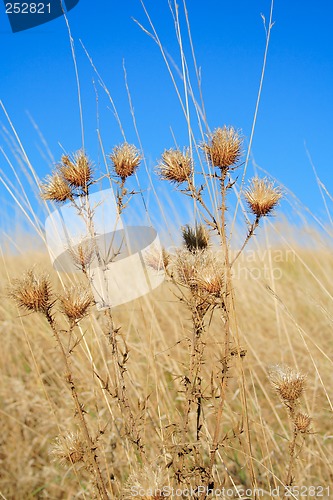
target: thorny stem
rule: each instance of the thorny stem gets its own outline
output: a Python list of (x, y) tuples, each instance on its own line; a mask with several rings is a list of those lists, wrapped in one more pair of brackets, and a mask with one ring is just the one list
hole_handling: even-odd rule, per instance
[[(212, 481), (213, 469), (216, 453), (218, 449), (221, 423), (226, 397), (226, 393), (228, 380), (228, 375), (229, 365), (228, 365), (230, 345), (230, 319), (229, 321), (230, 307), (231, 275), (229, 257), (229, 253), (226, 229), (226, 201), (228, 186), (226, 183), (227, 177), (227, 169), (221, 169), (220, 185), (221, 191), (221, 204), (220, 208), (221, 220), (220, 232), (222, 247), (225, 253), (225, 260), (224, 264), (225, 268), (225, 289), (224, 312), (224, 350), (222, 360), (222, 374), (220, 388), (219, 402), (210, 454), (210, 459), (208, 468), (207, 481), (205, 491), (206, 491)], [(202, 493), (200, 497), (202, 499), (206, 498), (206, 493)]]
[[(298, 431), (296, 427), (297, 426), (294, 426), (293, 435), (293, 437), (290, 443), (289, 448), (289, 457), (288, 471), (286, 481), (286, 486), (291, 486), (293, 481), (293, 479), (292, 474), (294, 465), (295, 457), (296, 440), (298, 435)], [(284, 495), (285, 499), (287, 495), (287, 491)]]
[(108, 496), (102, 475), (97, 461), (97, 457), (95, 453), (95, 446), (89, 432), (85, 418), (83, 408), (80, 402), (74, 381), (73, 380), (70, 365), (54, 319), (49, 310), (46, 310), (45, 315), (47, 320), (50, 325), (60, 349), (66, 370), (66, 380), (69, 385), (74, 403), (76, 412), (78, 416), (81, 429), (83, 435), (87, 445), (87, 450), (90, 463), (95, 475), (97, 488), (101, 499), (108, 500)]
[(187, 190), (190, 194), (202, 207), (203, 208), (210, 219), (205, 222), (214, 228), (220, 236), (221, 234), (221, 230), (219, 225), (214, 215), (208, 207), (202, 197), (200, 189), (198, 190), (195, 186), (191, 177), (187, 178), (188, 186)]
[[(185, 377), (184, 379), (186, 398), (186, 406), (184, 411), (183, 436), (185, 442), (188, 442), (189, 423), (191, 410), (193, 403), (196, 403), (196, 419), (195, 423), (196, 433), (196, 439), (198, 442), (200, 438), (201, 422), (202, 401), (201, 384), (201, 379), (200, 374), (202, 363), (204, 348), (204, 344), (201, 338), (204, 331), (204, 327), (203, 318), (205, 314), (205, 310), (200, 310), (200, 306), (197, 302), (196, 298), (194, 296), (187, 304), (192, 311), (192, 320), (193, 328), (191, 344), (191, 352), (189, 378)], [(184, 467), (185, 453), (181, 453), (178, 465), (178, 471), (180, 475)], [(198, 463), (198, 456), (196, 456), (196, 460)]]
[(135, 444), (140, 455), (141, 459), (145, 459), (145, 450), (141, 440), (140, 433), (138, 429), (134, 432), (136, 428), (136, 424), (134, 416), (132, 412), (127, 393), (124, 375), (126, 369), (125, 365), (128, 357), (127, 349), (123, 355), (119, 350), (118, 344), (116, 336), (119, 329), (115, 328), (111, 310), (109, 307), (105, 312), (108, 323), (108, 331), (109, 341), (112, 346), (112, 353), (114, 357), (114, 363), (116, 371), (116, 395), (120, 408), (124, 415), (125, 419), (126, 432), (129, 436), (131, 441)]
[(202, 316), (194, 304), (192, 307), (192, 317), (193, 329), (192, 348), (190, 366), (190, 379), (187, 391), (187, 405), (185, 411), (184, 431), (186, 435), (188, 433), (189, 415), (191, 411), (192, 402), (196, 401), (197, 407), (196, 432), (196, 439), (199, 441), (201, 404), (201, 387), (200, 389), (201, 381), (200, 374), (204, 348), (204, 344), (201, 338), (204, 328)]
[(122, 178), (121, 181), (120, 186), (117, 192), (117, 203), (119, 214), (120, 215), (124, 209), (126, 205), (125, 203), (124, 205), (124, 197), (125, 197), (127, 193), (127, 189), (125, 187), (126, 178)]
[(255, 220), (250, 226), (245, 240), (242, 246), (232, 261), (230, 265), (231, 268), (235, 262), (243, 251), (252, 236), (253, 236), (254, 232), (258, 226), (260, 221), (260, 216), (257, 215)]
[[(134, 434), (135, 424), (135, 420), (132, 412), (127, 394), (126, 385), (124, 375), (126, 370), (125, 366), (127, 359), (127, 351), (122, 354), (119, 350), (116, 335), (119, 329), (115, 328), (110, 305), (107, 307), (105, 313), (108, 321), (107, 332), (112, 349), (112, 353), (114, 357), (114, 363), (117, 381), (116, 390), (117, 399), (121, 410), (126, 416), (126, 430), (132, 442), (136, 445), (141, 457), (145, 456), (144, 448), (141, 442), (141, 437), (138, 431)], [(103, 273), (106, 291), (108, 289), (106, 273), (108, 263), (105, 262), (100, 253), (98, 245), (96, 241), (96, 234), (93, 216), (95, 211), (90, 207), (88, 187), (86, 191), (85, 215), (84, 219), (89, 233), (94, 243), (94, 248), (99, 266)], [(126, 179), (122, 179), (119, 192), (117, 196), (118, 214), (126, 207), (123, 204), (123, 199), (126, 193), (125, 182)], [(86, 274), (90, 282), (92, 283), (91, 277)]]

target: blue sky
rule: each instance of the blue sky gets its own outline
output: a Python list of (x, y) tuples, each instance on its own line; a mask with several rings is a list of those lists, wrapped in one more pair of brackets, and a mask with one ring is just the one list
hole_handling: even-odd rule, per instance
[[(265, 76), (252, 150), (255, 162), (294, 192), (316, 215), (325, 218), (325, 211), (305, 149), (305, 141), (321, 180), (333, 194), (331, 146), (333, 142), (332, 118), (333, 114), (333, 47), (331, 36), (333, 25), (333, 3), (329, 0), (293, 2), (285, 0), (275, 0), (273, 19), (275, 23), (272, 30)], [(96, 87), (98, 94), (99, 127), (106, 152), (123, 140), (108, 99), (79, 42), (83, 42), (114, 100), (129, 142), (137, 143), (127, 99), (122, 65), (124, 59), (138, 127), (149, 169), (153, 170), (161, 151), (174, 145), (171, 128), (179, 145), (188, 145), (187, 128), (175, 91), (157, 45), (133, 22), (133, 17), (148, 28), (147, 20), (139, 0), (126, 1), (100, 0), (96, 2), (80, 0), (79, 4), (67, 14), (75, 44), (81, 86), (86, 148), (98, 166), (101, 156), (97, 135)], [(38, 175), (42, 178), (52, 169), (52, 162), (39, 152), (44, 149), (28, 115), (36, 122), (55, 160), (60, 158), (63, 148), (70, 153), (81, 147), (80, 122), (75, 75), (65, 20), (60, 18), (36, 28), (12, 34), (2, 6), (0, 12), (1, 67), (0, 96)], [(261, 13), (269, 20), (270, 0), (236, 0), (232, 2), (221, 0), (188, 0), (188, 8), (192, 34), (198, 64), (201, 68), (204, 99), (210, 129), (229, 123), (241, 129), (246, 137), (250, 136), (265, 46), (265, 33)], [(146, 5), (163, 45), (176, 63), (180, 65), (179, 50), (167, 1), (146, 0)], [(4, 188), (0, 184), (0, 192), (4, 212), (11, 217), (14, 209)], [(14, 179), (4, 158), (0, 157), (0, 169)], [(0, 144), (10, 156), (10, 149), (2, 132)], [(0, 113), (0, 124), (9, 129), (5, 116)], [(159, 192), (168, 191), (168, 187), (156, 181)], [(189, 50), (184, 22), (184, 48)]]

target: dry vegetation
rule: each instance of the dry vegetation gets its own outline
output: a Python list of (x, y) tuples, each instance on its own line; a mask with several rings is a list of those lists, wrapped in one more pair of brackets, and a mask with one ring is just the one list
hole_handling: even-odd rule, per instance
[[(144, 161), (144, 152), (124, 141), (105, 158), (105, 172), (99, 172), (83, 148), (72, 155), (64, 154), (49, 176), (39, 186), (41, 203), (52, 202), (56, 207), (71, 206), (84, 224), (85, 232), (81, 242), (67, 248), (77, 273), (56, 273), (46, 252), (15, 255), (2, 251), (0, 325), (2, 346), (0, 404), (1, 432), (0, 457), (0, 496), (7, 499), (138, 498), (157, 500), (164, 498), (298, 498), (297, 487), (306, 497), (329, 497), (328, 488), (333, 480), (332, 413), (332, 331), (333, 259), (327, 230), (308, 232), (307, 238), (317, 242), (307, 247), (300, 245), (302, 227), (291, 239), (287, 225), (271, 224), (270, 215), (278, 213), (283, 191), (267, 178), (256, 177), (244, 183), (253, 133), (244, 164), (243, 137), (234, 127), (224, 125), (212, 132), (203, 120), (200, 140), (196, 140), (188, 119), (190, 148), (164, 150), (156, 167), (158, 178), (194, 202), (193, 224), (172, 229), (182, 237), (178, 248), (166, 240), (164, 251), (152, 251), (144, 257), (146, 268), (158, 273), (165, 272), (165, 281), (150, 293), (113, 308), (110, 297), (93, 297), (96, 266), (105, 280), (124, 248), (114, 243), (103, 253), (95, 218), (98, 205), (90, 202), (102, 178), (109, 182), (114, 191), (118, 214), (126, 213), (140, 189), (133, 189), (131, 182)], [(237, 245), (234, 239), (238, 207), (247, 224), (240, 232)], [(228, 215), (229, 201), (234, 189), (237, 200), (235, 217)], [(199, 115), (199, 105), (190, 92), (194, 108)], [(155, 40), (164, 51), (154, 30)]]
[[(242, 362), (234, 356), (234, 368), (229, 377), (228, 399), (222, 419), (220, 444), (216, 470), (216, 485), (250, 486), (244, 430), (244, 410), (242, 406), (238, 376), (238, 362), (243, 364), (256, 481), (266, 491), (286, 480), (289, 445), (292, 430), (286, 412), (269, 382), (268, 375), (273, 365), (284, 363), (297, 368), (307, 375), (306, 390), (302, 396), (302, 409), (313, 418), (310, 434), (300, 436), (296, 446), (295, 482), (298, 486), (331, 484), (333, 454), (331, 430), (332, 412), (330, 397), (332, 393), (332, 328), (331, 303), (333, 262), (331, 252), (315, 249), (309, 252), (293, 246), (295, 253), (281, 247), (246, 264), (248, 269), (267, 271), (276, 257), (275, 268), (282, 271), (280, 280), (253, 279), (241, 273), (234, 283), (241, 345), (245, 355)], [(146, 488), (155, 486), (155, 476), (159, 487), (172, 483), (169, 465), (177, 442), (177, 425), (181, 421), (185, 396), (182, 378), (187, 371), (189, 337), (191, 329), (191, 316), (185, 305), (176, 300), (166, 283), (148, 296), (116, 308), (114, 315), (116, 323), (123, 325), (121, 330), (129, 352), (126, 368), (126, 386), (133, 410), (136, 428), (140, 430), (151, 469), (142, 473), (137, 454), (129, 442), (124, 415), (112, 394), (115, 385), (113, 359), (109, 344), (100, 326), (104, 320), (104, 313), (93, 313), (82, 322), (85, 344), (80, 343), (71, 359), (73, 374), (84, 405), (92, 435), (97, 439), (99, 460), (108, 489), (114, 498), (120, 498), (128, 477), (135, 485), (135, 477)], [(58, 435), (65, 436), (77, 432), (75, 413), (67, 382), (65, 369), (46, 320), (41, 315), (31, 314), (18, 317), (18, 311), (9, 299), (3, 298), (1, 305), (1, 334), (2, 344), (1, 367), (1, 492), (7, 498), (90, 498), (92, 494), (90, 475), (80, 464), (70, 465), (63, 447), (58, 462), (55, 440)], [(224, 339), (218, 313), (213, 319), (205, 338), (206, 347), (202, 368), (202, 377), (208, 385), (212, 372), (220, 371), (219, 346)], [(48, 262), (48, 256), (30, 255), (22, 257), (6, 257), (2, 267), (2, 295), (9, 276), (19, 276), (30, 265), (38, 261), (41, 268), (49, 272), (55, 288), (59, 287), (58, 279)], [(95, 376), (90, 355), (106, 381), (109, 372), (109, 388), (105, 388)], [(204, 415), (206, 422), (215, 415), (208, 402)]]

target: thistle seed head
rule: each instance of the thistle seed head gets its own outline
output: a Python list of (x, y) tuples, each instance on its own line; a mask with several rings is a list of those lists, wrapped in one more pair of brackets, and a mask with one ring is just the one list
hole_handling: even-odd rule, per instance
[(206, 228), (203, 224), (195, 224), (194, 229), (189, 225), (184, 226), (182, 229), (182, 233), (183, 241), (187, 249), (191, 252), (195, 252), (199, 250), (205, 250), (209, 245), (209, 234)]
[(269, 215), (277, 205), (282, 196), (281, 190), (277, 187), (274, 186), (274, 184), (266, 179), (260, 179), (256, 177), (252, 179), (249, 187), (245, 190), (244, 195), (248, 205), (251, 211), (258, 217)]
[(222, 128), (218, 128), (212, 133), (207, 142), (204, 143), (202, 147), (206, 154), (212, 166), (220, 168), (222, 170), (227, 170), (238, 162), (242, 154), (242, 139), (239, 133), (231, 126), (225, 126)]
[(166, 473), (163, 468), (155, 464), (140, 467), (138, 470), (134, 470), (129, 476), (122, 493), (122, 498), (125, 500), (130, 500), (133, 496), (133, 490), (136, 489), (146, 494), (141, 495), (142, 500), (163, 500), (166, 496), (164, 492), (164, 485), (168, 484)]
[(59, 297), (60, 305), (61, 310), (67, 317), (71, 322), (75, 322), (80, 320), (88, 314), (90, 306), (93, 304), (93, 299), (88, 290), (81, 285), (76, 285), (66, 290), (65, 294)]
[(269, 377), (272, 385), (284, 403), (293, 403), (297, 401), (300, 397), (304, 391), (305, 387), (306, 376), (303, 374), (289, 367), (281, 367), (279, 366), (270, 372)]
[(46, 182), (40, 186), (42, 191), (41, 197), (45, 200), (56, 201), (54, 202), (62, 203), (72, 198), (72, 189), (68, 183), (58, 172), (54, 172), (53, 174), (46, 177)]
[(162, 249), (154, 247), (148, 251), (144, 253), (143, 258), (146, 265), (147, 266), (157, 272), (161, 271), (166, 269), (168, 265), (169, 257), (165, 249), (163, 247)]
[(186, 249), (179, 251), (176, 256), (175, 267), (176, 275), (180, 284), (192, 289), (197, 287), (196, 280), (198, 272), (198, 266), (202, 252), (193, 253)]
[(164, 151), (160, 162), (157, 168), (158, 168), (157, 172), (163, 180), (166, 180), (173, 183), (180, 184), (187, 181), (190, 177), (192, 172), (192, 160), (187, 150), (184, 153), (177, 149), (170, 149)]
[(223, 292), (224, 284), (224, 276), (220, 266), (217, 261), (216, 256), (211, 252), (207, 252), (207, 250), (197, 250), (196, 252), (192, 252), (187, 249), (183, 249), (177, 253), (175, 263), (175, 274), (177, 277), (180, 284), (190, 288), (192, 294), (197, 295), (206, 300), (211, 296), (211, 298), (221, 297)]
[(124, 181), (129, 177), (133, 175), (136, 169), (139, 165), (142, 159), (141, 155), (137, 148), (133, 145), (126, 143), (122, 143), (124, 144), (114, 147), (112, 152), (109, 156), (113, 164), (113, 168), (116, 175)]
[(310, 427), (312, 420), (309, 415), (300, 412), (298, 413), (297, 413), (294, 419), (294, 423), (297, 430), (302, 433), (307, 433), (310, 431)]
[(224, 276), (222, 272), (214, 266), (210, 266), (203, 269), (203, 272), (198, 275), (196, 279), (196, 283), (199, 289), (203, 292), (213, 297), (221, 297), (223, 292), (224, 286)]
[(79, 269), (85, 273), (90, 266), (94, 258), (95, 246), (91, 240), (87, 240), (82, 242), (78, 245), (76, 247), (70, 248), (68, 250), (74, 263), (75, 267)]
[(84, 461), (84, 455), (85, 449), (79, 433), (70, 432), (63, 436), (58, 436), (55, 440), (53, 447), (50, 452), (53, 460), (63, 466), (74, 464)]
[(92, 162), (90, 161), (88, 157), (83, 150), (79, 150), (78, 152), (74, 154), (72, 159), (67, 155), (63, 155), (61, 159), (61, 164), (59, 167), (59, 172), (68, 183), (71, 187), (85, 189), (91, 183), (93, 176)]
[(32, 270), (28, 270), (22, 278), (14, 281), (9, 291), (9, 296), (14, 299), (18, 306), (24, 308), (29, 311), (45, 313), (51, 309), (52, 305), (52, 294), (51, 285), (48, 276), (42, 274), (38, 275)]

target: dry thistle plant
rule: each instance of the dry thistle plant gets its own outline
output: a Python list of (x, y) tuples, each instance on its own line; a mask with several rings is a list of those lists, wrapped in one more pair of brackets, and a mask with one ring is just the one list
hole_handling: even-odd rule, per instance
[(85, 191), (92, 181), (93, 175), (92, 163), (84, 152), (81, 150), (73, 155), (73, 159), (72, 161), (68, 155), (63, 155), (61, 159), (61, 165), (59, 166), (59, 170), (65, 181), (67, 181), (70, 187), (74, 188), (80, 188)]
[[(311, 423), (312, 419), (307, 414), (297, 410), (300, 404), (300, 399), (306, 388), (306, 376), (300, 372), (289, 367), (277, 366), (268, 374), (272, 385), (288, 412), (288, 416), (292, 425), (292, 436), (289, 445), (289, 460), (285, 482), (285, 486), (289, 487), (296, 483), (293, 475), (295, 462), (297, 456), (296, 447), (299, 434), (306, 434), (311, 432)], [(285, 496), (289, 496), (287, 491)]]
[(53, 299), (51, 285), (49, 277), (44, 274), (39, 275), (32, 269), (27, 271), (25, 275), (20, 279), (14, 280), (9, 291), (9, 296), (15, 300), (18, 306), (32, 312), (39, 312), (44, 314), (48, 317), (50, 314), (51, 309), (54, 302)]
[(41, 185), (42, 193), (42, 197), (46, 200), (55, 201), (59, 203), (65, 202), (72, 198), (72, 189), (63, 177), (56, 170), (52, 175), (47, 177), (45, 184)]
[[(214, 468), (216, 453), (219, 447), (222, 418), (227, 396), (228, 381), (232, 357), (236, 355), (240, 363), (244, 356), (244, 350), (240, 347), (238, 338), (233, 338), (231, 329), (237, 329), (237, 324), (232, 324), (231, 317), (235, 318), (234, 309), (232, 279), (232, 265), (245, 248), (262, 218), (272, 213), (281, 198), (281, 191), (265, 179), (253, 179), (244, 196), (255, 219), (250, 226), (243, 243), (234, 260), (230, 260), (230, 241), (226, 218), (228, 194), (234, 183), (230, 174), (239, 167), (242, 154), (242, 135), (231, 126), (224, 126), (215, 130), (201, 146), (205, 154), (207, 169), (203, 173), (204, 181), (198, 189), (194, 183), (192, 175), (194, 167), (193, 159), (177, 150), (166, 150), (163, 154), (156, 170), (160, 178), (174, 184), (177, 189), (195, 201), (204, 224), (195, 224), (194, 228), (186, 226), (181, 230), (185, 247), (173, 257), (171, 277), (176, 286), (187, 288), (188, 292), (181, 295), (180, 300), (186, 303), (191, 312), (193, 328), (190, 353), (189, 370), (183, 377), (186, 399), (183, 418), (181, 441), (188, 444), (178, 456), (174, 453), (172, 462), (179, 484), (184, 483), (197, 486), (204, 483), (208, 489), (214, 484)], [(216, 310), (220, 311), (224, 333), (221, 343), (223, 347), (219, 355), (222, 372), (212, 370), (208, 380), (202, 378), (202, 367), (205, 362), (205, 318), (210, 310), (212, 314)], [(212, 428), (208, 430), (212, 438), (210, 442), (201, 443), (202, 417), (208, 401), (214, 401), (215, 417)], [(219, 191), (218, 206), (210, 208), (207, 203), (206, 190), (209, 178), (213, 181), (213, 190)], [(222, 253), (222, 260), (213, 248), (209, 249), (209, 229), (219, 236)], [(255, 487), (256, 481), (253, 465), (250, 460), (250, 470), (251, 484)], [(251, 456), (251, 445), (249, 428), (246, 429), (248, 452)], [(201, 388), (213, 387), (210, 394)], [(244, 394), (244, 411), (246, 415), (246, 398)], [(189, 425), (192, 417), (195, 424)], [(191, 457), (186, 466), (187, 456)], [(200, 498), (207, 498), (204, 494)]]
[(133, 191), (129, 193), (125, 185), (127, 179), (133, 175), (140, 164), (142, 157), (140, 153), (135, 146), (127, 143), (115, 147), (109, 156), (111, 160), (116, 179), (119, 178), (120, 182), (116, 181), (120, 185), (116, 195), (119, 213), (120, 215), (128, 202), (124, 204), (124, 198), (135, 193)]
[(266, 179), (260, 179), (257, 177), (253, 178), (249, 187), (245, 191), (244, 195), (249, 206), (253, 214), (258, 218), (269, 215), (274, 209), (278, 203), (281, 198), (282, 194), (280, 190), (274, 186), (274, 184)]
[(171, 183), (180, 184), (189, 180), (192, 174), (192, 161), (187, 150), (184, 153), (179, 150), (170, 149), (169, 150), (165, 150), (163, 154), (157, 170), (158, 173), (162, 179), (170, 181)]
[(58, 463), (65, 468), (68, 465), (73, 465), (78, 464), (84, 462), (86, 454), (84, 444), (81, 440), (81, 436), (79, 432), (70, 432), (63, 436), (59, 436), (55, 439), (53, 447), (50, 451), (50, 453), (52, 460)]
[[(77, 346), (82, 342), (82, 334), (77, 333), (82, 319), (89, 315), (94, 301), (87, 286), (76, 284), (66, 288), (64, 292), (56, 297), (53, 293), (47, 276), (29, 270), (22, 278), (14, 281), (9, 294), (16, 301), (17, 305), (31, 312), (42, 313), (47, 320), (58, 345), (64, 367), (65, 379), (73, 399), (80, 430), (79, 434), (68, 433), (64, 439), (59, 438), (52, 455), (59, 458), (61, 464), (82, 462), (92, 479), (100, 498), (108, 498), (106, 482), (99, 464), (97, 439), (92, 437), (88, 424), (84, 406), (72, 368), (71, 357), (75, 354)], [(104, 262), (97, 243), (94, 218), (95, 208), (90, 205), (90, 188), (95, 182), (92, 164), (85, 152), (81, 150), (71, 156), (63, 155), (60, 163), (52, 175), (47, 177), (45, 183), (41, 185), (42, 198), (60, 204), (67, 202), (71, 204), (85, 224), (87, 237), (79, 244), (67, 249), (75, 267), (81, 271), (89, 285), (92, 281), (95, 270), (90, 268), (94, 258), (104, 273), (112, 261)], [(144, 405), (138, 410), (138, 420), (134, 415), (127, 393), (125, 377), (128, 357), (128, 348), (120, 332), (120, 327), (115, 327), (110, 305), (104, 311), (105, 320), (104, 332), (111, 348), (110, 353), (113, 359), (114, 381), (112, 389), (106, 377), (95, 366), (95, 376), (111, 399), (116, 400), (123, 418), (124, 436), (134, 446), (137, 453), (144, 459), (144, 451), (138, 423), (145, 411)], [(119, 215), (126, 207), (124, 199), (127, 194), (126, 181), (133, 175), (141, 160), (141, 156), (133, 145), (125, 144), (116, 147), (110, 155), (116, 177), (120, 177), (120, 189), (117, 196), (117, 202)], [(61, 328), (55, 316), (59, 313), (68, 320), (68, 329)], [(123, 345), (121, 348), (118, 338), (122, 339)]]
[[(29, 311), (43, 314), (48, 322), (59, 348), (65, 372), (65, 379), (72, 396), (76, 413), (81, 431), (81, 437), (74, 439), (72, 434), (65, 442), (77, 443), (79, 439), (85, 441), (86, 456), (85, 460), (89, 471), (92, 475), (97, 491), (99, 492), (100, 498), (107, 499), (108, 497), (104, 480), (102, 476), (96, 453), (96, 444), (92, 438), (89, 431), (84, 410), (73, 378), (71, 365), (69, 357), (70, 353), (70, 349), (66, 349), (65, 344), (62, 338), (63, 333), (68, 334), (69, 332), (64, 332), (58, 325), (55, 319), (54, 308), (56, 301), (52, 293), (51, 287), (48, 278), (42, 274), (38, 274), (33, 270), (29, 270), (23, 278), (15, 280), (9, 292), (10, 297), (14, 299), (18, 306)], [(70, 332), (74, 327), (72, 315)], [(68, 299), (65, 306), (68, 313), (69, 312)], [(81, 313), (83, 312), (81, 301)]]
[(226, 171), (230, 169), (235, 169), (242, 154), (242, 140), (240, 134), (231, 126), (227, 127), (226, 125), (221, 128), (217, 128), (209, 137), (208, 141), (203, 144), (202, 147), (208, 158), (211, 165), (218, 168), (222, 171)]
[(189, 225), (184, 226), (182, 229), (182, 236), (186, 247), (190, 252), (194, 253), (198, 250), (203, 250), (207, 248), (209, 244), (209, 235), (204, 225), (196, 224), (194, 228)]
[[(234, 312), (232, 285), (232, 268), (234, 261), (230, 260), (230, 246), (226, 215), (228, 194), (233, 185), (230, 172), (239, 167), (242, 150), (242, 137), (234, 128), (225, 126), (216, 130), (202, 146), (207, 162), (207, 168), (215, 167), (214, 173), (204, 172), (205, 179), (211, 179), (219, 189), (218, 207), (208, 208), (206, 192), (207, 182), (198, 188), (193, 184), (194, 162), (187, 150), (165, 150), (157, 168), (160, 179), (168, 181), (184, 194), (193, 198), (204, 222), (182, 227), (183, 246), (173, 254), (152, 250), (144, 255), (146, 265), (159, 272), (163, 269), (177, 290), (177, 297), (190, 311), (192, 327), (188, 340), (189, 350), (187, 365), (180, 376), (181, 384), (179, 389), (183, 403), (179, 420), (172, 423), (177, 430), (168, 444), (169, 464), (173, 471), (172, 479), (179, 485), (186, 485), (192, 488), (205, 484), (208, 490), (214, 486), (216, 455), (219, 448), (222, 422), (233, 359), (243, 360), (245, 353), (232, 331), (236, 326), (231, 323)], [(93, 300), (86, 288), (79, 284), (65, 288), (63, 293), (54, 298), (47, 279), (30, 273), (15, 285), (11, 294), (19, 305), (29, 310), (44, 313), (58, 343), (65, 368), (66, 380), (72, 395), (80, 426), (79, 442), (84, 442), (85, 456), (82, 462), (91, 475), (101, 498), (107, 498), (106, 482), (98, 460), (98, 443), (91, 435), (71, 365), (71, 358), (82, 341), (82, 334), (77, 333), (81, 321), (90, 314)], [(61, 204), (65, 201), (72, 205), (85, 224), (86, 236), (81, 243), (68, 249), (74, 265), (89, 283), (93, 283), (94, 269), (91, 269), (93, 260), (104, 274), (112, 266), (113, 256), (106, 262), (96, 241), (95, 209), (90, 203), (90, 189), (95, 182), (92, 164), (85, 152), (79, 151), (72, 156), (64, 155), (57, 169), (42, 187), (42, 198)], [(103, 330), (109, 342), (114, 378), (111, 384), (108, 376), (95, 365), (94, 375), (111, 401), (116, 400), (123, 419), (123, 436), (144, 464), (149, 463), (141, 429), (147, 410), (147, 401), (141, 401), (136, 409), (128, 393), (127, 384), (129, 350), (120, 328), (115, 326), (111, 306), (105, 304)], [(125, 143), (115, 147), (109, 157), (112, 162), (113, 176), (111, 180), (118, 186), (116, 198), (119, 216), (125, 209), (134, 191), (128, 192), (127, 182), (135, 173), (143, 157), (135, 146)], [(266, 180), (254, 179), (244, 195), (255, 218), (236, 257), (243, 251), (262, 217), (269, 215), (277, 205), (281, 197), (279, 190)], [(223, 337), (219, 343), (222, 347), (208, 375), (205, 371), (208, 325), (217, 310), (222, 324)], [(56, 310), (69, 322), (67, 330), (61, 329), (56, 320)], [(209, 240), (211, 232), (219, 237), (222, 252), (218, 252)], [(67, 445), (69, 453), (58, 452), (58, 457), (73, 456), (78, 457), (72, 445)], [(305, 429), (306, 417), (297, 415), (297, 429)], [(252, 484), (256, 484), (253, 467), (250, 471)], [(249, 454), (251, 449), (250, 434), (247, 428)]]
[(132, 472), (128, 478), (123, 489), (123, 500), (129, 500), (134, 497), (138, 496), (144, 500), (162, 500), (168, 496), (168, 477), (165, 468), (156, 464), (146, 464), (143, 468), (142, 466)]
[(83, 318), (88, 315), (90, 307), (91, 307), (94, 301), (89, 290), (80, 285), (75, 285), (66, 290), (64, 294), (59, 296), (60, 308), (62, 312), (66, 315), (71, 325), (75, 324), (77, 322)]

